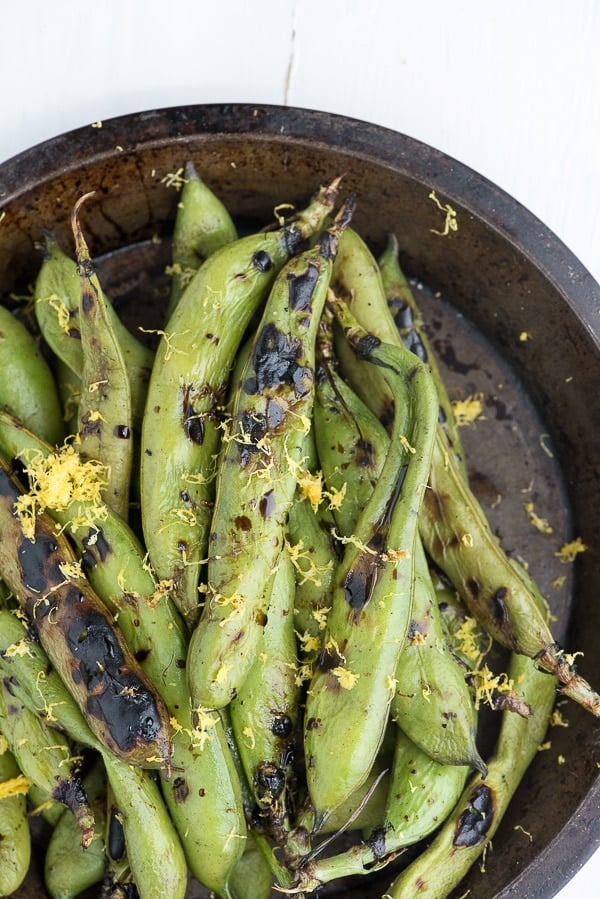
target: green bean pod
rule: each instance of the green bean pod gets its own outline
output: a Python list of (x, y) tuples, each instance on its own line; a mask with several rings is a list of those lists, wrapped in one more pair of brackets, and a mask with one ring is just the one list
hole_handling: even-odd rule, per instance
[(268, 821), (271, 815), (277, 820), (286, 814), (286, 790), (299, 717), (300, 693), (297, 681), (296, 662), (297, 649), (294, 628), (294, 569), (288, 552), (283, 548), (273, 580), (267, 622), (264, 628), (259, 656), (230, 706), (231, 723), (245, 773), (256, 801)]
[(106, 814), (106, 778), (102, 762), (98, 759), (82, 782), (94, 816), (94, 834), (88, 846), (84, 849), (78, 842), (78, 823), (70, 811), (65, 812), (55, 826), (48, 842), (44, 859), (44, 883), (52, 899), (75, 899), (85, 890), (102, 880), (106, 869), (106, 858), (104, 850), (104, 834)]
[(333, 336), (331, 327), (324, 321), (320, 330), (317, 348), (318, 361), (314, 416), (315, 424), (315, 438), (318, 456), (328, 490), (343, 498), (332, 512), (335, 522), (342, 536), (350, 536), (360, 513), (369, 499), (380, 475), (389, 447), (389, 438), (384, 427), (371, 411), (341, 377), (333, 351)]
[[(404, 431), (406, 408), (395, 417), (390, 447), (379, 481), (360, 517), (337, 572), (332, 611), (328, 615), (325, 643), (308, 692), (305, 717), (305, 745), (307, 782), (318, 823), (366, 779), (382, 739), (395, 686), (395, 673), (411, 617), (417, 514), (421, 504), (429, 470), (437, 412), (436, 391), (428, 371), (418, 359), (404, 349), (384, 344), (360, 327), (345, 305), (336, 299), (334, 309), (354, 350), (379, 368), (397, 394), (407, 394), (410, 428)], [(341, 727), (355, 735), (344, 754), (339, 752), (339, 733)]]
[(299, 869), (298, 886), (306, 890), (315, 890), (321, 885), (336, 879), (353, 875), (368, 875), (392, 862), (406, 849), (432, 834), (451, 813), (462, 793), (469, 770), (467, 766), (441, 764), (422, 751), (405, 735), (399, 733), (393, 765), (387, 781), (387, 798), (379, 820), (362, 842), (335, 856), (311, 859)]
[(294, 497), (298, 473), (302, 466), (305, 437), (310, 428), (314, 391), (315, 338), (330, 279), (337, 243), (351, 209), (348, 205), (330, 229), (323, 233), (316, 246), (291, 260), (278, 274), (257, 330), (221, 458), (209, 547), (207, 600), (199, 623), (191, 638), (188, 659), (188, 676), (193, 705), (221, 709), (237, 694), (257, 657), (268, 610), (267, 589), (284, 542), (287, 516)]
[[(43, 250), (43, 261), (36, 281), (35, 290), (36, 303), (35, 308), (37, 321), (45, 341), (57, 357), (63, 361), (76, 376), (81, 376), (83, 361), (79, 316), (80, 296), (81, 289), (79, 272), (75, 261), (65, 254), (50, 233), (46, 233)], [(105, 296), (108, 315), (124, 356), (130, 382), (132, 413), (134, 426), (139, 432), (144, 411), (147, 387), (153, 360), (153, 352), (146, 347), (127, 329), (110, 303)]]
[(561, 692), (578, 702), (595, 716), (600, 716), (600, 697), (576, 671), (572, 663), (554, 640), (543, 609), (536, 603), (531, 586), (511, 563), (491, 530), (480, 506), (458, 469), (443, 433), (438, 428), (433, 455), (429, 485), (419, 519), (419, 528), (425, 548), (433, 560), (447, 575), (474, 617), (495, 640), (505, 647), (534, 659), (540, 667), (558, 677)]
[(110, 785), (119, 800), (129, 862), (141, 899), (158, 899), (165, 895), (178, 899), (183, 899), (187, 883), (187, 866), (181, 845), (156, 783), (150, 772), (126, 763), (101, 743), (92, 731), (82, 713), (40, 644), (29, 636), (25, 626), (16, 616), (6, 610), (0, 610), (0, 670), (10, 681), (14, 695), (39, 717), (57, 722), (71, 739), (101, 753)]
[(290, 226), (271, 233), (251, 235), (234, 242), (213, 253), (197, 272), (183, 293), (158, 347), (150, 383), (142, 433), (141, 473), (142, 524), (150, 561), (160, 579), (173, 579), (177, 604), (191, 629), (199, 616), (198, 584), (201, 564), (205, 558), (215, 491), (215, 460), (221, 437), (221, 415), (231, 369), (248, 324), (266, 296), (279, 269), (309, 235), (317, 231), (333, 206), (337, 189), (337, 183), (322, 191)]
[(13, 754), (9, 750), (7, 741), (0, 736), (0, 896), (10, 896), (20, 887), (25, 878), (29, 868), (31, 856), (31, 841), (27, 813), (26, 797), (27, 791), (27, 779), (22, 773)]
[(77, 821), (81, 846), (88, 847), (93, 837), (94, 818), (78, 772), (79, 759), (73, 756), (72, 750), (63, 734), (39, 719), (17, 696), (9, 680), (5, 678), (0, 685), (0, 730), (25, 777), (40, 787), (72, 811)]
[(35, 340), (24, 325), (5, 306), (0, 306), (0, 408), (8, 409), (24, 421), (33, 431), (52, 444), (60, 444), (64, 438), (64, 428), (59, 397), (53, 375)]
[(184, 183), (177, 208), (172, 241), (172, 278), (170, 299), (166, 319), (170, 318), (185, 288), (201, 264), (215, 251), (237, 239), (237, 231), (229, 213), (224, 205), (203, 180), (199, 176), (193, 163), (188, 160), (184, 170)]
[(294, 604), (294, 617), (296, 630), (300, 637), (302, 654), (306, 655), (306, 643), (312, 638), (320, 638), (323, 634), (327, 614), (330, 608), (335, 569), (335, 550), (329, 517), (321, 505), (316, 511), (308, 498), (297, 495), (289, 511), (288, 526), (288, 537), (292, 556), (296, 570), (296, 584)]
[(81, 291), (80, 296), (79, 327), (83, 359), (78, 417), (78, 450), (83, 459), (95, 459), (106, 468), (106, 483), (102, 491), (105, 501), (124, 521), (128, 519), (129, 495), (133, 454), (132, 445), (132, 418), (130, 386), (124, 358), (108, 313), (108, 307), (93, 267), (79, 221), (79, 211), (82, 205), (92, 194), (86, 194), (74, 206), (71, 222), (75, 241)]
[(243, 854), (233, 871), (230, 884), (232, 899), (268, 899), (272, 894), (272, 877), (271, 870), (263, 854), (254, 837), (250, 836)]
[(488, 768), (485, 780), (479, 773), (469, 781), (454, 810), (430, 846), (399, 875), (385, 893), (386, 899), (412, 899), (417, 895), (426, 899), (443, 899), (451, 893), (492, 840), (509, 803), (544, 738), (555, 697), (556, 679), (538, 670), (532, 659), (513, 653), (508, 673), (514, 681), (519, 683), (524, 697), (534, 711), (530, 717), (523, 717), (504, 711), (500, 732), (494, 753), (488, 761)]
[(453, 452), (458, 466), (465, 478), (467, 475), (464, 451), (453, 409), (433, 351), (426, 334), (422, 317), (409, 283), (399, 265), (398, 252), (398, 240), (394, 234), (389, 234), (386, 247), (378, 261), (387, 302), (400, 336), (406, 347), (418, 356), (421, 360), (429, 365), (437, 388), (439, 404), (439, 421), (446, 434), (449, 445)]
[(414, 602), (407, 642), (400, 657), (396, 673), (397, 684), (391, 706), (391, 715), (404, 733), (424, 752), (441, 764), (448, 765), (473, 766), (485, 775), (485, 765), (479, 754), (476, 743), (477, 715), (464, 673), (446, 644), (435, 592), (421, 542), (416, 543)]
[[(387, 303), (381, 273), (376, 260), (364, 240), (352, 229), (347, 229), (342, 239), (333, 273), (332, 286), (336, 295), (345, 300), (358, 322), (382, 341), (396, 345), (399, 341), (397, 329)], [(356, 359), (345, 340), (336, 338), (335, 347), (343, 371), (354, 391), (376, 415), (386, 427), (390, 426), (395, 413), (393, 400), (387, 384), (380, 371), (375, 367), (367, 365)]]
[(0, 572), (26, 612), (44, 648), (61, 675), (97, 737), (105, 746), (130, 763), (151, 767), (161, 767), (168, 763), (170, 752), (167, 708), (141, 670), (101, 602), (81, 573), (75, 557), (65, 536), (57, 531), (51, 519), (40, 513), (25, 522), (16, 512), (24, 491), (0, 459), (0, 521), (3, 537), (0, 543)]

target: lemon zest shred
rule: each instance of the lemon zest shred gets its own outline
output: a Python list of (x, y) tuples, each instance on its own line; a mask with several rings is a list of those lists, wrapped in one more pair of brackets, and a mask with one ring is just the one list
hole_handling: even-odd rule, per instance
[(343, 689), (350, 690), (354, 688), (360, 676), (352, 672), (348, 669), (342, 666), (338, 666), (332, 669), (331, 668), (331, 673), (337, 678), (340, 685)]
[(559, 558), (561, 562), (566, 564), (574, 561), (577, 555), (587, 550), (588, 548), (583, 542), (579, 536), (576, 539), (563, 545), (558, 551), (554, 553), (555, 557)]
[(546, 534), (553, 534), (553, 528), (547, 519), (540, 516), (534, 511), (534, 502), (527, 502), (522, 504), (531, 525), (541, 533)]
[(449, 204), (442, 204), (437, 197), (435, 190), (432, 189), (427, 197), (435, 203), (439, 210), (445, 213), (445, 219), (443, 231), (441, 231), (434, 229), (430, 229), (431, 233), (446, 237), (451, 231), (456, 232), (458, 229), (457, 214), (453, 207)]
[(476, 421), (484, 419), (483, 410), (483, 401), (484, 395), (481, 393), (470, 395), (463, 400), (454, 400), (451, 404), (457, 427), (464, 427), (474, 425)]
[(21, 774), (0, 783), (0, 801), (14, 796), (25, 795), (28, 791), (32, 781), (24, 775)]

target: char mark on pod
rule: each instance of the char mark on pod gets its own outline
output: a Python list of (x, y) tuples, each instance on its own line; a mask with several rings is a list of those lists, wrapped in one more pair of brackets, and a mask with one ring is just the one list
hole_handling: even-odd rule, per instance
[(21, 573), (21, 582), (28, 590), (42, 597), (53, 587), (64, 581), (64, 575), (60, 568), (60, 560), (57, 555), (58, 546), (52, 535), (44, 533), (37, 533), (34, 542), (24, 536), (18, 548), (18, 556)]
[(371, 848), (375, 859), (379, 860), (385, 857), (386, 853), (386, 830), (382, 827), (374, 829), (367, 841), (367, 845)]
[(108, 831), (106, 848), (109, 856), (113, 861), (120, 861), (125, 857), (126, 851), (125, 836), (120, 814), (117, 808), (111, 807), (110, 811)]
[(72, 675), (75, 682), (83, 681), (90, 694), (86, 700), (88, 712), (98, 720), (106, 724), (112, 740), (122, 751), (127, 752), (135, 748), (141, 740), (146, 743), (155, 739), (159, 733), (161, 725), (160, 715), (153, 695), (128, 667), (121, 647), (107, 617), (98, 611), (80, 607), (74, 594), (78, 591), (72, 591), (61, 601), (70, 606), (73, 615), (65, 633), (66, 642), (73, 661)]
[(311, 370), (297, 363), (303, 347), (299, 339), (292, 336), (287, 336), (272, 323), (267, 323), (257, 336), (252, 355), (253, 376), (247, 378), (243, 385), (244, 391), (250, 395), (259, 394), (265, 391), (274, 391), (282, 387), (292, 387), (296, 396), (301, 397), (307, 393), (312, 381)]
[(238, 443), (240, 464), (243, 468), (247, 466), (255, 454), (260, 452), (258, 444), (265, 436), (268, 430), (265, 415), (257, 412), (244, 411), (241, 416), (239, 423), (239, 432), (236, 438)]
[[(382, 564), (380, 556), (385, 547), (382, 534), (378, 533), (369, 541), (367, 549), (361, 552), (354, 563), (345, 576), (342, 584), (346, 601), (353, 612), (354, 623), (360, 622), (361, 613), (369, 601), (377, 582)], [(375, 550), (375, 554), (367, 550)]]
[(294, 312), (305, 311), (309, 311), (311, 307), (312, 299), (319, 275), (320, 267), (316, 262), (310, 262), (307, 267), (306, 271), (302, 274), (296, 275), (290, 273), (288, 276), (288, 294), (290, 306)]
[(197, 413), (191, 400), (192, 386), (188, 384), (183, 388), (182, 407), (182, 425), (186, 438), (197, 445), (202, 445), (204, 438), (204, 423), (201, 415)]
[(484, 840), (490, 828), (494, 817), (495, 809), (494, 794), (490, 787), (482, 783), (477, 786), (470, 795), (467, 807), (460, 816), (457, 823), (455, 835), (453, 839), (453, 845), (459, 847), (471, 847), (476, 846)]
[(82, 558), (82, 562), (88, 569), (92, 568), (100, 562), (104, 562), (112, 550), (111, 546), (106, 539), (102, 528), (91, 528), (82, 542), (85, 548)]

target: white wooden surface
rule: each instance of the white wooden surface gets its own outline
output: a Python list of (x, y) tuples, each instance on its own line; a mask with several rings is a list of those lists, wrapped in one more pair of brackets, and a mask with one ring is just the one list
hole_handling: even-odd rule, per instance
[[(0, 162), (56, 134), (108, 117), (161, 106), (228, 101), (290, 104), (349, 115), (384, 125), (418, 138), (459, 159), (504, 188), (544, 221), (600, 281), (600, 118), (600, 4), (594, 0), (420, 0), (214, 0), (103, 0), (97, 4), (71, 0), (28, 0), (18, 3), (3, 0), (0, 9)], [(600, 856), (599, 852), (558, 896), (562, 899), (599, 895)]]

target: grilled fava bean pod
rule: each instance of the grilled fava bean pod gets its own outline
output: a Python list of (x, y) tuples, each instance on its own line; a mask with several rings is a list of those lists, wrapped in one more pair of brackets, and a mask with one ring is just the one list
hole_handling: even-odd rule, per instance
[(77, 821), (79, 832), (79, 840), (84, 847), (89, 846), (93, 836), (94, 818), (78, 772), (79, 759), (74, 756), (70, 745), (63, 735), (36, 716), (17, 696), (9, 679), (4, 678), (0, 686), (0, 730), (25, 777), (72, 811)]
[(101, 754), (111, 788), (118, 797), (129, 862), (134, 879), (142, 899), (158, 899), (167, 895), (176, 899), (183, 899), (187, 883), (187, 868), (180, 842), (162, 799), (159, 788), (150, 772), (123, 761), (101, 743), (93, 733), (78, 706), (40, 644), (31, 638), (22, 622), (8, 610), (0, 610), (0, 670), (4, 678), (10, 680), (12, 692), (21, 703), (43, 719), (54, 714), (53, 710), (60, 709), (60, 725), (69, 737), (78, 743), (96, 750)]
[(306, 435), (310, 429), (314, 390), (315, 341), (318, 324), (327, 293), (338, 240), (352, 211), (352, 205), (343, 206), (330, 229), (322, 233), (316, 246), (289, 261), (275, 281), (255, 336), (220, 460), (215, 504), (209, 547), (207, 598), (200, 621), (191, 638), (188, 659), (188, 675), (193, 707), (223, 708), (237, 694), (257, 657), (268, 612), (268, 585), (284, 542), (285, 527), (303, 457)]
[(382, 470), (389, 448), (389, 437), (384, 427), (371, 411), (341, 377), (337, 360), (334, 355), (332, 322), (324, 316), (321, 325), (317, 347), (318, 363), (314, 413), (316, 449), (328, 490), (341, 498), (332, 511), (336, 526), (343, 537), (351, 536), (358, 517), (371, 496)]
[(78, 842), (78, 823), (70, 811), (63, 814), (53, 829), (46, 851), (44, 862), (44, 882), (52, 899), (74, 899), (87, 889), (102, 880), (105, 874), (106, 864), (104, 833), (106, 822), (106, 778), (102, 762), (98, 759), (90, 771), (83, 780), (83, 786), (94, 815), (94, 833), (88, 846), (83, 849)]
[(142, 517), (144, 536), (151, 562), (159, 578), (174, 580), (174, 595), (179, 608), (191, 628), (196, 623), (199, 612), (198, 586), (201, 562), (206, 555), (215, 488), (215, 458), (221, 438), (221, 414), (231, 368), (249, 322), (265, 298), (279, 269), (321, 225), (332, 209), (338, 187), (335, 181), (286, 227), (274, 232), (251, 235), (219, 249), (202, 265), (184, 291), (158, 347), (150, 383), (142, 433), (141, 473)]
[(400, 267), (398, 257), (398, 242), (395, 234), (389, 234), (386, 247), (378, 261), (387, 302), (404, 345), (429, 365), (437, 388), (439, 404), (439, 421), (445, 432), (458, 466), (465, 478), (467, 475), (464, 451), (450, 400), (435, 357), (424, 329), (423, 319), (408, 281)]
[(87, 194), (76, 203), (72, 216), (72, 227), (75, 241), (80, 282), (80, 301), (79, 324), (82, 352), (82, 365), (78, 419), (78, 450), (82, 457), (96, 460), (105, 466), (106, 478), (103, 494), (106, 504), (126, 521), (128, 517), (130, 484), (132, 463), (132, 415), (130, 386), (124, 358), (108, 312), (108, 307), (93, 267), (79, 221), (79, 209), (91, 194)]
[(20, 887), (26, 876), (31, 858), (31, 840), (28, 822), (26, 796), (30, 782), (22, 773), (13, 755), (10, 751), (6, 740), (0, 733), (0, 896), (10, 896)]
[[(476, 714), (463, 673), (445, 645), (433, 586), (420, 540), (415, 543), (415, 570), (412, 613), (405, 647), (400, 655), (396, 675), (397, 684), (391, 708), (391, 715), (417, 745), (438, 761), (448, 764), (472, 765), (485, 770), (475, 744)], [(332, 338), (327, 327), (322, 325), (319, 342), (321, 375), (317, 380), (315, 411), (316, 442), (327, 486), (344, 497), (333, 513), (344, 538), (352, 535), (360, 512), (368, 501), (378, 480), (389, 446), (389, 436), (381, 424), (339, 375), (332, 357)]]
[(203, 261), (215, 251), (237, 239), (237, 231), (226, 207), (200, 177), (193, 163), (189, 160), (184, 167), (184, 182), (177, 209), (172, 241), (172, 279), (170, 301), (167, 311), (166, 320), (170, 318), (185, 288)]
[[(323, 648), (308, 693), (305, 716), (305, 744), (307, 784), (318, 823), (366, 779), (382, 739), (395, 686), (395, 672), (411, 617), (414, 553), (417, 536), (416, 519), (422, 500), (430, 464), (437, 411), (436, 391), (429, 373), (422, 363), (405, 349), (384, 344), (360, 327), (344, 303), (334, 299), (332, 304), (351, 346), (362, 358), (378, 366), (397, 396), (405, 396), (410, 412), (408, 434), (404, 429), (405, 409), (395, 417), (388, 455), (375, 490), (356, 524), (355, 531), (337, 571), (331, 611), (328, 616)], [(343, 754), (339, 752), (340, 727), (357, 735)]]
[(57, 533), (52, 521), (44, 513), (21, 517), (17, 511), (24, 491), (0, 459), (0, 521), (3, 538), (0, 544), (0, 573), (26, 612), (52, 662), (60, 672), (95, 734), (105, 746), (130, 763), (150, 767), (162, 767), (169, 762), (170, 744), (167, 711), (155, 690), (143, 674), (102, 604), (83, 575), (64, 535)]
[(8, 409), (24, 421), (33, 431), (52, 444), (61, 443), (64, 437), (64, 428), (59, 397), (53, 376), (34, 339), (25, 326), (5, 306), (0, 306), (0, 408)]
[(256, 801), (268, 824), (271, 817), (277, 822), (286, 814), (286, 788), (290, 773), (289, 768), (294, 755), (294, 744), (299, 716), (300, 694), (296, 668), (297, 650), (294, 629), (294, 570), (288, 551), (283, 548), (270, 590), (268, 619), (264, 629), (260, 652), (244, 683), (230, 705), (231, 724), (244, 770)]
[[(352, 229), (347, 229), (337, 257), (331, 286), (338, 297), (344, 299), (358, 322), (371, 333), (386, 343), (395, 344), (399, 342), (397, 329), (387, 303), (382, 278), (377, 261), (360, 235)], [(349, 348), (347, 341), (336, 337), (335, 348), (342, 370), (355, 392), (388, 429), (395, 414), (393, 400), (388, 385), (378, 369), (360, 362)]]
[(442, 899), (451, 893), (492, 840), (513, 795), (543, 741), (555, 697), (556, 679), (538, 670), (532, 659), (513, 653), (508, 674), (520, 687), (524, 698), (534, 711), (530, 717), (522, 717), (509, 711), (503, 712), (502, 725), (494, 753), (488, 760), (487, 773), (485, 778), (478, 774), (470, 780), (458, 802), (431, 845), (400, 874), (386, 892), (390, 899), (412, 899), (416, 895), (425, 899)]
[[(83, 362), (79, 316), (81, 285), (77, 263), (64, 253), (50, 233), (46, 233), (43, 248), (43, 261), (35, 284), (36, 316), (40, 330), (46, 342), (58, 359), (62, 360), (76, 377), (81, 377)], [(125, 326), (105, 296), (108, 315), (124, 356), (130, 382), (133, 423), (138, 431), (141, 425), (153, 355)]]
[(419, 528), (425, 548), (433, 560), (446, 574), (473, 615), (493, 638), (503, 646), (534, 659), (540, 667), (558, 677), (561, 691), (597, 716), (600, 716), (600, 697), (580, 675), (553, 638), (544, 610), (538, 606), (530, 585), (512, 564), (491, 530), (480, 506), (458, 469), (443, 432), (437, 431), (429, 482), (419, 521)]
[(416, 543), (414, 602), (407, 642), (399, 660), (396, 675), (397, 684), (391, 706), (391, 716), (416, 745), (433, 759), (443, 764), (475, 767), (485, 776), (485, 765), (479, 754), (476, 744), (477, 716), (471, 695), (463, 671), (446, 645), (434, 588), (420, 538)]

